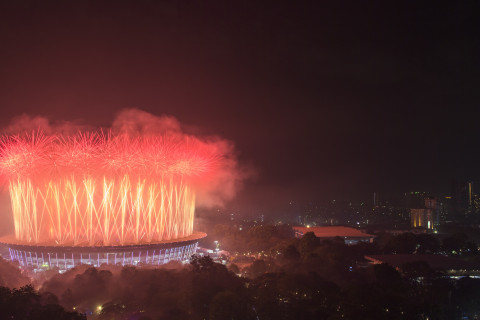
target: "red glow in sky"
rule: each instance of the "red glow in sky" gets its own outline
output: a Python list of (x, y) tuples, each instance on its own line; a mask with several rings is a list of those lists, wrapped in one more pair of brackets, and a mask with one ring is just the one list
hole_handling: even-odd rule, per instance
[[(126, 110), (128, 114), (139, 116), (143, 120), (124, 121), (121, 114), (111, 132), (82, 132), (72, 135), (58, 134), (54, 128), (43, 128), (48, 134), (41, 131), (3, 137), (0, 150), (0, 168), (2, 176), (8, 181), (15, 226), (15, 235), (18, 240), (36, 243), (53, 241), (57, 244), (124, 244), (167, 240), (191, 236), (193, 229), (193, 220), (197, 192), (205, 203), (230, 196), (238, 174), (226, 142), (220, 139), (204, 139), (182, 133), (178, 124), (171, 118), (159, 118), (137, 110)], [(220, 182), (222, 190), (218, 190)]]

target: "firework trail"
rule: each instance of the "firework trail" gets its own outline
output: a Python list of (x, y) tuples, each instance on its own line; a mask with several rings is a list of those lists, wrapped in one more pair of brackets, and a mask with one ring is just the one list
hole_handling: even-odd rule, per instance
[(13, 211), (16, 239), (23, 242), (65, 245), (105, 245), (147, 243), (186, 237), (192, 235), (196, 195), (197, 191), (206, 185), (214, 185), (229, 179), (234, 163), (223, 141), (207, 141), (175, 131), (140, 133), (123, 130), (80, 132), (74, 135), (66, 135), (36, 131), (26, 134), (4, 136), (0, 143), (0, 173), (7, 182)]

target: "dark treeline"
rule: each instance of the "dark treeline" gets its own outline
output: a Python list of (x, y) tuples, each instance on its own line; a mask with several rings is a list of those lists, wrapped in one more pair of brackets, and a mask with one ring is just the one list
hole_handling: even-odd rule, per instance
[[(446, 238), (441, 242), (426, 235), (403, 234), (395, 237), (384, 235), (375, 243), (362, 243), (349, 247), (339, 239), (321, 241), (309, 232), (301, 239), (278, 236), (275, 228), (257, 228), (249, 233), (251, 237), (277, 238), (278, 242), (268, 240), (262, 249), (269, 253), (247, 265), (241, 270), (234, 262), (227, 267), (214, 262), (210, 257), (193, 257), (189, 266), (171, 263), (161, 268), (145, 268), (110, 266), (96, 268), (81, 266), (50, 278), (41, 285), (36, 293), (30, 286), (18, 290), (2, 289), (1, 305), (2, 311), (22, 300), (28, 310), (40, 310), (44, 312), (59, 312), (50, 319), (81, 319), (81, 315), (67, 312), (77, 311), (92, 319), (277, 319), (471, 319), (478, 315), (480, 302), (480, 280), (466, 277), (458, 280), (452, 279), (422, 263), (414, 263), (404, 266), (402, 273), (387, 265), (367, 265), (363, 256), (374, 253), (442, 252), (450, 242), (456, 251), (471, 255), (469, 239), (459, 235)], [(8, 272), (11, 283), (2, 285), (22, 285), (25, 279), (14, 266), (1, 266), (8, 263), (4, 261), (0, 265), (0, 271), (5, 272), (0, 279), (5, 279)], [(18, 300), (10, 298), (22, 292), (33, 298)], [(238, 277), (237, 273), (243, 273), (245, 277)]]
[(49, 319), (62, 320), (85, 320), (86, 316), (73, 311), (66, 311), (59, 303), (58, 298), (50, 293), (46, 292), (39, 294), (30, 284), (17, 289), (12, 289), (5, 287), (0, 287), (0, 319), (31, 320), (45, 320)]
[[(415, 234), (407, 232), (396, 236), (386, 233), (378, 234), (374, 243), (368, 246), (359, 246), (357, 250), (364, 254), (432, 253), (439, 253), (461, 255), (475, 255), (478, 253), (477, 246), (469, 236), (460, 232), (452, 234), (440, 240), (436, 235), (430, 234)], [(228, 224), (217, 224), (210, 231), (207, 241), (216, 240), (220, 242), (222, 249), (235, 253), (258, 253), (263, 251), (266, 254), (272, 254), (291, 244), (297, 245), (298, 239), (294, 239), (294, 232), (291, 226), (287, 225), (259, 225), (239, 230), (239, 228)]]
[(8, 262), (0, 257), (0, 319), (31, 320), (56, 319), (61, 320), (79, 320), (86, 319), (86, 317), (72, 310), (66, 310), (61, 306), (58, 298), (50, 292), (44, 292), (40, 293), (33, 288), (28, 277), (22, 274), (18, 266)]
[(217, 240), (219, 241), (222, 249), (233, 252), (257, 252), (270, 250), (283, 241), (291, 239), (295, 236), (292, 227), (288, 225), (282, 225), (278, 226), (270, 225), (259, 225), (248, 228), (239, 229), (238, 227), (227, 224), (218, 224), (208, 230), (208, 236), (204, 242), (208, 246), (210, 241)]
[[(455, 281), (428, 270), (422, 273), (424, 280), (420, 282), (401, 274), (387, 265), (377, 265), (348, 272), (340, 262), (337, 277), (328, 278), (336, 273), (331, 265), (320, 269), (329, 273), (307, 271), (312, 268), (312, 256), (305, 261), (291, 261), (287, 271), (269, 272), (257, 269), (256, 277), (252, 279), (238, 277), (224, 266), (213, 262), (209, 257), (193, 258), (191, 265), (175, 269), (141, 269), (133, 267), (106, 269), (80, 267), (55, 276), (44, 284), (38, 294), (29, 287), (11, 291), (5, 288), (1, 289), (0, 311), (3, 319), (13, 318), (3, 315), (15, 314), (14, 319), (82, 319), (77, 313), (68, 313), (63, 310), (76, 310), (94, 319), (319, 319), (456, 319), (477, 313), (480, 302), (480, 280), (467, 278)], [(342, 274), (345, 278), (340, 280)]]

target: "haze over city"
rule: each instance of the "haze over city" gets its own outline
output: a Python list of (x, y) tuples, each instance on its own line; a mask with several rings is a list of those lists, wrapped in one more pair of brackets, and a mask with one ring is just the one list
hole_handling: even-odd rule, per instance
[(268, 208), (280, 199), (297, 200), (326, 200), (342, 197), (360, 200), (369, 199), (374, 191), (392, 193), (419, 190), (449, 195), (451, 179), (472, 180), (479, 176), (475, 126), (478, 95), (475, 91), (478, 70), (476, 33), (473, 4), (436, 3), (438, 5), (405, 3), (365, 5), (353, 1), (346, 3), (309, 3), (299, 6), (275, 2), (248, 4), (187, 2), (182, 4), (143, 2), (134, 5), (130, 2), (76, 3), (49, 2), (44, 4), (6, 2), (2, 3), (1, 39), (3, 44), (0, 104), (2, 108), (1, 126), (6, 127), (13, 118), (22, 114), (47, 117), (51, 122), (72, 121), (97, 126), (109, 126), (114, 115), (124, 108), (136, 108), (158, 115), (169, 115), (206, 133), (217, 134), (234, 142), (241, 161), (256, 170), (256, 177), (248, 182), (240, 199)]

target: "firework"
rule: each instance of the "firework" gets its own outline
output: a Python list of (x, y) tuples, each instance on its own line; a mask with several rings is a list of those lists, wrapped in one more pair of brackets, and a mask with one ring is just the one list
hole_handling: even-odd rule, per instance
[(21, 135), (2, 137), (0, 148), (0, 168), (2, 177), (7, 181), (13, 211), (16, 240), (34, 244), (46, 243), (58, 245), (118, 245), (150, 243), (192, 236), (195, 205), (196, 186), (203, 181), (208, 181), (217, 171), (221, 171), (226, 158), (218, 144), (210, 143), (188, 135), (166, 134), (134, 135), (105, 133), (101, 132), (79, 133), (73, 136), (49, 135), (38, 132)]

